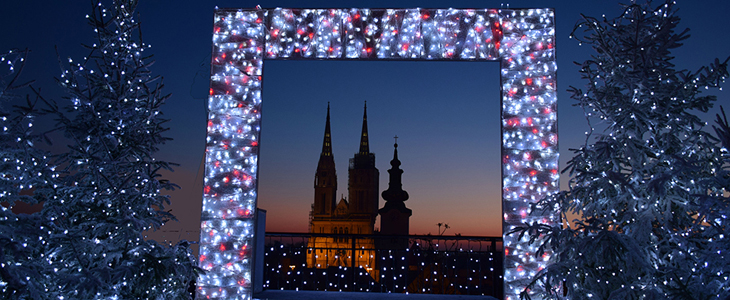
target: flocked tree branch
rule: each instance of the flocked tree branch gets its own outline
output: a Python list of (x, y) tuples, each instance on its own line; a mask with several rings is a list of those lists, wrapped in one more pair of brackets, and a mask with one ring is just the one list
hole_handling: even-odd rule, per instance
[[(689, 30), (676, 31), (679, 20), (671, 0), (657, 7), (634, 4), (626, 6), (622, 15), (612, 19), (583, 16), (572, 34), (582, 44), (590, 45), (595, 52), (590, 59), (580, 64), (582, 78), (588, 82), (585, 89), (570, 87), (571, 96), (586, 113), (591, 129), (583, 147), (576, 149), (565, 170), (571, 177), (568, 190), (546, 198), (535, 205), (561, 215), (561, 222), (552, 227), (527, 223), (516, 231), (531, 238), (544, 251), (552, 254), (549, 265), (533, 279), (532, 285), (544, 285), (547, 299), (724, 299), (730, 295), (727, 215), (729, 204), (723, 193), (727, 188), (727, 158), (723, 159), (717, 139), (707, 132), (696, 112), (707, 112), (712, 106), (716, 96), (702, 94), (701, 90), (719, 87), (728, 75), (727, 60), (714, 62), (694, 72), (675, 69), (671, 52), (689, 37)], [(563, 226), (571, 215), (578, 217), (570, 226)]]

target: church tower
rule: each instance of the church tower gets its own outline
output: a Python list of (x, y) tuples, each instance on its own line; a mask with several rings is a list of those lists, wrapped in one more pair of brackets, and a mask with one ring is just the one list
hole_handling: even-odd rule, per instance
[(330, 124), (330, 108), (328, 102), (325, 130), (322, 151), (319, 160), (315, 176), (314, 186), (315, 192), (314, 205), (312, 214), (314, 218), (329, 217), (335, 212), (336, 206), (337, 178), (334, 159), (333, 157)]
[[(408, 193), (402, 189), (402, 176), (403, 170), (400, 169), (401, 162), (399, 161), (397, 149), (398, 145), (396, 136), (396, 142), (394, 145), (394, 154), (393, 159), (390, 163), (392, 168), (388, 172), (390, 176), (388, 189), (382, 192), (382, 196), (386, 203), (383, 208), (379, 210), (381, 226), (381, 234), (390, 235), (409, 235), (409, 219), (412, 214), (412, 210), (407, 208), (404, 203), (409, 197)], [(407, 239), (403, 242), (393, 241), (391, 246), (408, 247)]]
[(348, 173), (348, 191), (350, 206), (349, 206), (352, 217), (362, 219), (369, 219), (369, 230), (362, 230), (362, 234), (371, 234), (378, 213), (379, 201), (379, 172), (375, 165), (375, 155), (370, 152), (367, 122), (367, 107), (365, 102), (360, 145), (359, 150), (350, 161)]

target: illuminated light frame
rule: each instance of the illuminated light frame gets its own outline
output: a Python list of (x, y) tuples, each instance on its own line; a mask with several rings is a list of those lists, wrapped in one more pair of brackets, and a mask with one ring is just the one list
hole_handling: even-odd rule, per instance
[(208, 125), (207, 129), (205, 179), (201, 220), (200, 265), (207, 272), (198, 278), (197, 295), (203, 299), (252, 299), (253, 247), (257, 185), (263, 59), (298, 59), (496, 61), (500, 64), (502, 112), (502, 178), (505, 299), (516, 299), (534, 274), (543, 268), (550, 255), (535, 258), (536, 248), (514, 235), (505, 235), (517, 225), (535, 221), (554, 225), (556, 215), (530, 215), (530, 204), (559, 189), (557, 138), (557, 107), (554, 10), (548, 9), (277, 9), (221, 9), (215, 11)]

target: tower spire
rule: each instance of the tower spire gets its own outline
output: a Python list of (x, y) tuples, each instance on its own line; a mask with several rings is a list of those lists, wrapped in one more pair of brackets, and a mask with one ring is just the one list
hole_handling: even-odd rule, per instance
[(321, 156), (329, 156), (329, 157), (333, 156), (332, 151), (331, 131), (330, 126), (330, 103), (328, 102), (327, 110), (326, 123), (323, 144)]
[(348, 172), (348, 191), (350, 203), (350, 212), (354, 214), (358, 214), (369, 217), (373, 227), (379, 206), (379, 199), (378, 195), (379, 187), (379, 172), (375, 165), (375, 155), (369, 151), (369, 140), (367, 128), (367, 103), (365, 102), (363, 118), (363, 123), (359, 150), (350, 161)]
[(315, 199), (313, 213), (315, 218), (322, 215), (330, 215), (335, 211), (336, 203), (337, 178), (336, 173), (335, 164), (332, 151), (332, 146), (330, 124), (330, 108), (328, 103), (324, 138), (322, 152), (320, 156), (315, 177)]
[(364, 155), (370, 153), (369, 148), (369, 143), (367, 125), (367, 103), (365, 100), (364, 110), (363, 121), (360, 146), (359, 153), (359, 154)]
[(405, 208), (403, 202), (408, 200), (409, 196), (407, 192), (402, 189), (402, 176), (403, 170), (400, 169), (401, 162), (399, 162), (397, 148), (398, 147), (397, 140), (398, 136), (395, 136), (394, 153), (393, 159), (390, 163), (392, 167), (388, 172), (390, 176), (388, 189), (382, 192), (383, 199), (387, 202), (384, 209), (387, 209), (393, 206)]

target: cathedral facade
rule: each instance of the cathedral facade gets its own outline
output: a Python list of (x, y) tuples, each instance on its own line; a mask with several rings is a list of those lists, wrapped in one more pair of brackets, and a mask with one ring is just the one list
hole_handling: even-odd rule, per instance
[[(375, 165), (375, 155), (369, 151), (369, 140), (367, 126), (367, 106), (364, 112), (359, 150), (349, 162), (348, 173), (348, 197), (337, 200), (337, 177), (334, 159), (332, 151), (332, 144), (330, 125), (330, 110), (328, 104), (323, 145), (315, 175), (314, 186), (314, 201), (310, 215), (310, 233), (317, 234), (357, 234), (370, 235), (374, 233), (374, 228), (379, 206), (379, 172)], [(359, 267), (370, 271), (375, 268), (374, 244), (373, 239), (361, 238), (353, 240), (346, 236), (338, 237), (313, 236), (309, 239), (308, 244), (307, 266), (311, 268), (344, 267)]]

